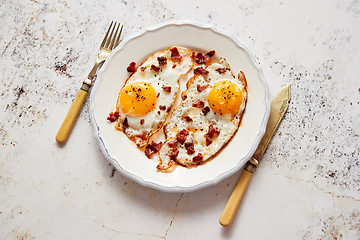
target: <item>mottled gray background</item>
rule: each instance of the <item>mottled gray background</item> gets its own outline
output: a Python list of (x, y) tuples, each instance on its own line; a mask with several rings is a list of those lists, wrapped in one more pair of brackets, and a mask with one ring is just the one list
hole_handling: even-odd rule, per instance
[[(360, 0), (305, 1), (188, 1), (92, 1), (37, 0), (23, 1), (0, 0), (0, 141), (0, 239), (9, 239), (240, 239), (360, 239), (360, 70)], [(239, 175), (225, 180), (217, 185), (194, 193), (168, 194), (145, 188), (120, 175), (104, 158), (93, 135), (89, 115), (89, 100), (85, 104), (68, 143), (64, 146), (56, 145), (54, 137), (82, 82), (92, 67), (98, 47), (111, 20), (116, 20), (125, 25), (123, 37), (127, 37), (143, 28), (168, 21), (183, 19), (210, 24), (234, 35), (253, 53), (260, 65), (269, 87), (271, 98), (283, 85), (292, 84), (292, 102), (254, 177), (232, 227), (223, 230), (217, 221)]]

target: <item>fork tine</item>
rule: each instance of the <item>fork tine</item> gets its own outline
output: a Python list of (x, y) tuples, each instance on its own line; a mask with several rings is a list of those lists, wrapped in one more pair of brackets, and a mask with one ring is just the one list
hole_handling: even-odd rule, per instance
[(114, 46), (114, 48), (117, 47), (117, 46), (119, 43), (123, 28), (123, 25), (121, 25), (121, 27), (120, 31), (118, 35), (118, 37)]
[(115, 23), (108, 38), (107, 42), (105, 46), (105, 48), (110, 50), (109, 46), (112, 38), (113, 36), (114, 30), (116, 25), (116, 21)]
[[(111, 44), (110, 43), (109, 49), (112, 50), (114, 45), (115, 40), (117, 36), (118, 31), (120, 26), (120, 24), (118, 24), (118, 25), (115, 32), (114, 36), (112, 37)], [(116, 21), (114, 27), (114, 29), (116, 25)]]
[(101, 48), (105, 47), (105, 44), (109, 33), (113, 23), (113, 21), (112, 21), (104, 38), (100, 46), (100, 48)]

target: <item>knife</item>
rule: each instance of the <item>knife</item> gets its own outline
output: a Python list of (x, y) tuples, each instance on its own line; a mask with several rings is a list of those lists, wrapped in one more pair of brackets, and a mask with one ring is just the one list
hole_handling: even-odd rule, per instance
[(271, 102), (271, 106), (270, 113), (265, 133), (251, 159), (247, 162), (245, 167), (230, 197), (220, 217), (219, 221), (222, 226), (226, 226), (230, 225), (236, 213), (240, 203), (244, 195), (253, 173), (257, 167), (259, 161), (263, 156), (268, 145), (274, 134), (286, 111), (289, 105), (291, 94), (290, 85), (287, 85), (280, 90)]

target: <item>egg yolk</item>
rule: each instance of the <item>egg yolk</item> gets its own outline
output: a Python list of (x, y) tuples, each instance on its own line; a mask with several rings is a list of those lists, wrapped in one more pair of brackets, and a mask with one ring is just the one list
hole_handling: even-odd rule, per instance
[(142, 82), (135, 82), (127, 85), (123, 88), (120, 94), (120, 106), (122, 111), (126, 114), (134, 116), (141, 116), (147, 114), (155, 108), (156, 100), (156, 93), (154, 89), (150, 84)]
[(237, 114), (239, 110), (242, 103), (242, 92), (240, 88), (235, 84), (229, 81), (225, 80), (217, 83), (210, 91), (208, 97), (209, 104), (211, 109), (216, 113), (221, 115), (226, 114)]

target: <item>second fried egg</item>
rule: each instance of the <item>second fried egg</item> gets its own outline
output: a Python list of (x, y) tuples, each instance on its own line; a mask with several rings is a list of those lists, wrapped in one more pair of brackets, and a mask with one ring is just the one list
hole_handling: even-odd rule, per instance
[(196, 166), (208, 160), (221, 150), (232, 137), (234, 135), (240, 124), (243, 112), (245, 108), (247, 99), (247, 84), (244, 74), (240, 71), (238, 79), (234, 77), (228, 64), (225, 59), (220, 59), (220, 63), (213, 63), (205, 68), (199, 67), (194, 69), (195, 76), (187, 83), (187, 89), (182, 95), (182, 102), (174, 111), (170, 119), (169, 123), (165, 125), (164, 129), (166, 137), (166, 141), (159, 152), (160, 162), (158, 166), (158, 170), (165, 171), (171, 167), (174, 163), (178, 163), (184, 166)]

